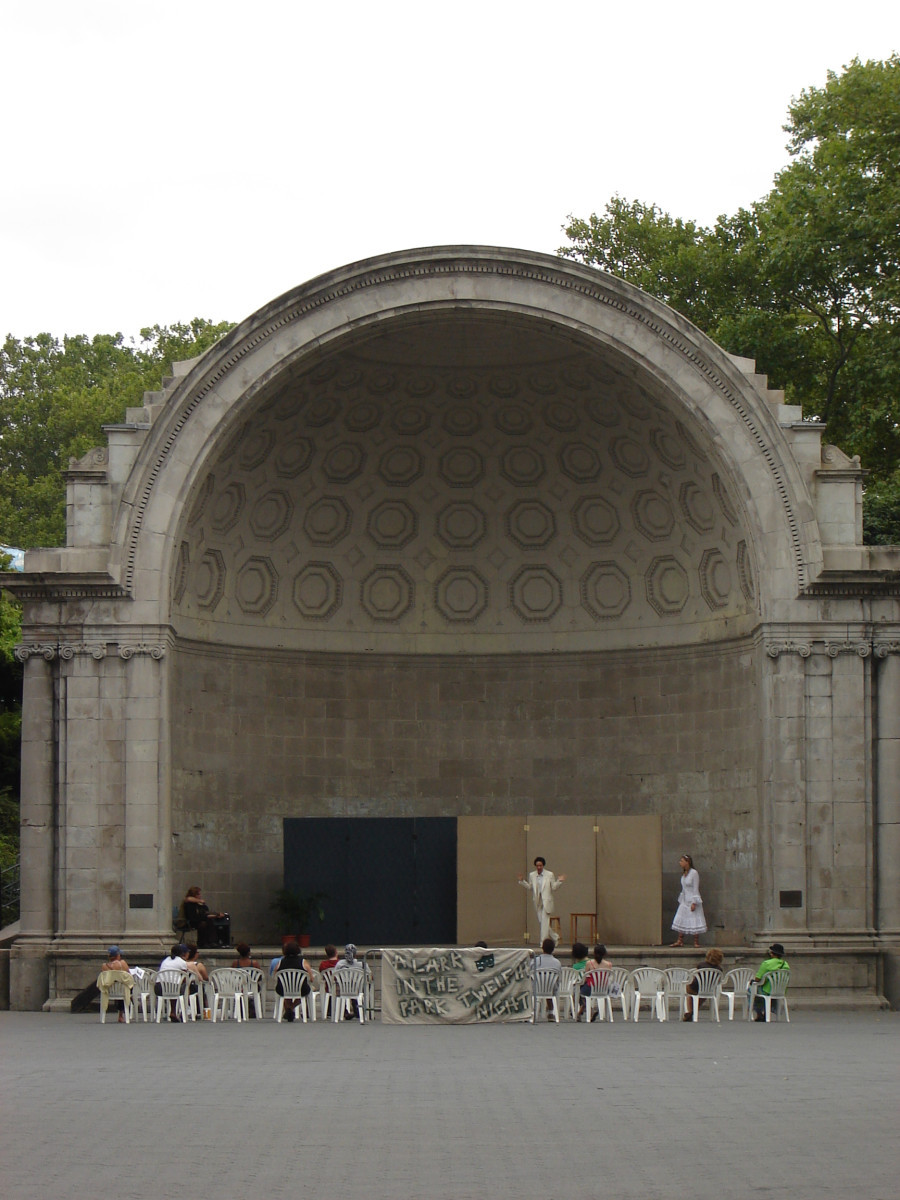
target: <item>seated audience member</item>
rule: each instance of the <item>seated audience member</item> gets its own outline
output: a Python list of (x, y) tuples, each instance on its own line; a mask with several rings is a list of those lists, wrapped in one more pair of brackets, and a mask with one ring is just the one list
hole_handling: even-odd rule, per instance
[(159, 971), (170, 971), (175, 970), (185, 973), (188, 969), (188, 965), (186, 959), (188, 952), (188, 946), (182, 942), (171, 947), (170, 954), (162, 960), (159, 967)]
[(533, 960), (533, 970), (549, 969), (560, 971), (562, 964), (554, 954), (556, 943), (552, 937), (548, 937), (542, 942), (541, 953), (535, 956)]
[[(278, 975), (283, 971), (290, 969), (305, 971), (307, 977), (303, 981), (301, 987), (301, 994), (304, 998), (309, 995), (311, 989), (309, 981), (312, 973), (312, 968), (309, 962), (302, 956), (300, 947), (295, 939), (287, 942), (284, 948), (284, 953), (276, 970), (276, 993), (280, 996), (284, 994)], [(301, 1001), (292, 999), (285, 999), (283, 1009), (284, 1020), (295, 1021), (295, 1007)]]
[[(356, 945), (348, 942), (345, 946), (343, 958), (337, 962), (335, 969), (350, 968), (364, 971), (367, 979), (371, 977), (371, 973), (367, 965), (358, 959)], [(345, 1019), (350, 1020), (358, 1017), (358, 1007), (355, 998), (350, 1005), (350, 1011), (345, 1013)]]
[[(114, 982), (124, 982), (127, 988), (129, 981), (133, 986), (133, 980), (129, 973), (130, 969), (118, 946), (114, 945), (108, 948), (106, 963), (101, 966), (98, 984), (102, 991), (105, 985), (107, 989)], [(118, 1001), (119, 1012), (118, 1017), (118, 1023), (125, 1023), (124, 1007), (126, 1001), (123, 999)], [(126, 982), (122, 974), (103, 977), (106, 972), (116, 972), (128, 974), (128, 982)]]
[(195, 975), (200, 980), (204, 982), (208, 982), (209, 978), (208, 970), (200, 959), (198, 947), (189, 945), (186, 950), (185, 961), (189, 971)]
[(209, 980), (208, 970), (199, 957), (199, 947), (188, 945), (185, 957), (189, 975), (188, 994), (192, 996), (197, 996), (200, 1011), (199, 1016), (203, 1017), (203, 1010), (206, 1006), (206, 999), (202, 985)]
[[(602, 969), (613, 967), (607, 956), (607, 949), (605, 945), (598, 943), (593, 947), (593, 957), (588, 959), (585, 968), (586, 979), (592, 973)], [(586, 982), (581, 985), (580, 992), (581, 997), (578, 1014), (576, 1020), (580, 1020), (584, 1015), (586, 1007), (586, 999), (591, 993), (591, 984)], [(592, 1020), (596, 1020), (597, 1014), (592, 1014)]]
[[(753, 1020), (759, 1022), (765, 1022), (765, 1003), (761, 996), (771, 993), (771, 983), (766, 977), (772, 970), (789, 969), (789, 965), (784, 956), (784, 946), (779, 943), (773, 943), (768, 949), (768, 956), (760, 965), (754, 978), (757, 982), (757, 993), (754, 999), (754, 1007)], [(773, 1000), (772, 1005), (773, 1014), (776, 1010), (777, 1001)]]
[(334, 968), (338, 963), (336, 947), (330, 944), (324, 947), (324, 956), (319, 965), (319, 970), (322, 971)]
[(186, 927), (195, 930), (197, 934), (197, 943), (200, 948), (210, 948), (218, 944), (218, 939), (214, 934), (211, 919), (224, 917), (224, 913), (211, 911), (203, 897), (199, 886), (195, 885), (188, 889), (181, 906), (184, 920)]
[[(682, 1018), (683, 1022), (693, 1020), (693, 1005), (700, 1002), (692, 998), (698, 994), (699, 986), (695, 975), (686, 985), (686, 991), (685, 1012)], [(712, 947), (706, 953), (704, 960), (697, 965), (697, 970), (704, 968), (713, 968), (721, 974), (724, 956), (721, 950), (716, 947)]]
[[(259, 962), (253, 958), (250, 945), (244, 941), (236, 945), (237, 957), (230, 963), (231, 967), (245, 969), (252, 968), (261, 969)], [(254, 1018), (258, 1015), (255, 1003), (249, 1006), (249, 1017)], [(272, 960), (269, 971), (270, 975), (274, 973), (275, 967), (281, 962), (280, 958)], [(261, 993), (259, 1002), (262, 1003)]]
[(585, 944), (575, 941), (572, 946), (572, 968), (577, 971), (583, 972), (587, 969), (588, 955), (588, 949)]
[[(548, 969), (561, 972), (562, 963), (554, 955), (556, 944), (555, 938), (547, 937), (542, 943), (542, 952), (533, 958), (533, 971)], [(546, 1000), (547, 1013), (552, 1012), (552, 1001)]]
[[(171, 947), (170, 954), (160, 962), (159, 972), (168, 971), (177, 971), (184, 975), (189, 975), (190, 969), (186, 957), (188, 953), (188, 947), (182, 942)], [(173, 998), (170, 1002), (170, 1020), (175, 1021), (180, 1020), (177, 1003)], [(159, 994), (159, 984), (155, 985), (157, 994)]]
[(235, 968), (260, 968), (260, 963), (252, 957), (252, 953), (250, 945), (245, 942), (240, 942), (235, 947), (238, 957), (233, 960), (230, 965)]

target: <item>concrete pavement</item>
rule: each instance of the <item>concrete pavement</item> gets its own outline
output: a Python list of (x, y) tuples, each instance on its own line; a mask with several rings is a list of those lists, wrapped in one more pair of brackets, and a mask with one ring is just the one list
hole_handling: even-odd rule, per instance
[(69, 1200), (109, 1196), (124, 1200), (189, 1193), (233, 1200), (315, 1196), (445, 1200), (636, 1198), (786, 1197), (895, 1200), (900, 1174), (900, 1014), (796, 1013), (791, 1024), (701, 1023), (638, 1024), (441, 1027), (333, 1024), (101, 1025), (96, 1016), (1, 1012), (0, 1017), (1, 1177), (4, 1200)]

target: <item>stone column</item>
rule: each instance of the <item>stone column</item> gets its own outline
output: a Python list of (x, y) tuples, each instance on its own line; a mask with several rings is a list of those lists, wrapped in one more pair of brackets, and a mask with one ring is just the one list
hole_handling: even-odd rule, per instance
[(18, 1010), (39, 1010), (48, 996), (49, 985), (48, 948), (55, 929), (54, 881), (56, 862), (57, 791), (56, 784), (57, 763), (55, 734), (56, 674), (55, 648), (33, 646), (22, 646), (16, 653), (24, 665), (21, 794), (21, 854), (20, 935), (12, 946), (10, 966), (10, 1006)]

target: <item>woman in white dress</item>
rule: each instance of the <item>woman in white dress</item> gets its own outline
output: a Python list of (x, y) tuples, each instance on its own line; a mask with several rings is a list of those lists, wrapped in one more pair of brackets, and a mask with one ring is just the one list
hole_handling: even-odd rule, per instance
[(672, 947), (683, 947), (685, 934), (692, 934), (694, 947), (700, 947), (699, 935), (707, 930), (699, 887), (699, 875), (695, 868), (690, 855), (683, 855), (678, 862), (682, 870), (681, 890), (678, 900), (678, 908), (671, 928), (679, 935)]

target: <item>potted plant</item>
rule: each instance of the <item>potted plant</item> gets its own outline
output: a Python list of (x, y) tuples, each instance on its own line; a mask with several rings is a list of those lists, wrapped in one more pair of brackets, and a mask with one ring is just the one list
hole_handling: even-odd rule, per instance
[(290, 940), (296, 940), (301, 947), (308, 947), (310, 943), (309, 927), (313, 916), (317, 917), (320, 922), (324, 919), (324, 910), (321, 902), (328, 897), (322, 892), (313, 892), (302, 895), (287, 888), (282, 888), (277, 891), (271, 907), (280, 914), (279, 924), (282, 935), (282, 947)]

